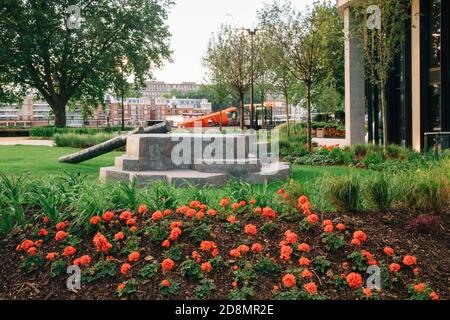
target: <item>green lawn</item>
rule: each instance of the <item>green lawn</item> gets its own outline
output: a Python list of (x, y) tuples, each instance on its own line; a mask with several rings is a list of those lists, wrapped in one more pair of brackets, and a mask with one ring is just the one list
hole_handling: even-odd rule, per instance
[(123, 152), (113, 152), (85, 162), (78, 164), (63, 164), (58, 162), (58, 157), (78, 151), (80, 149), (55, 147), (37, 146), (18, 146), (0, 146), (0, 172), (17, 175), (21, 174), (28, 173), (32, 176), (41, 177), (68, 172), (81, 173), (87, 175), (89, 179), (94, 179), (98, 178), (100, 167), (110, 166), (114, 166), (114, 158), (119, 155), (123, 154)]
[[(33, 146), (0, 146), (0, 172), (17, 175), (21, 174), (28, 173), (32, 176), (41, 177), (58, 174), (65, 172), (81, 173), (87, 175), (90, 180), (94, 180), (98, 178), (100, 167), (113, 166), (115, 157), (124, 153), (122, 152), (113, 152), (91, 160), (78, 164), (65, 164), (59, 163), (57, 159), (61, 156), (75, 152), (80, 149), (55, 147)], [(294, 179), (302, 183), (306, 182), (313, 181), (327, 174), (334, 175), (343, 175), (348, 174), (355, 169), (343, 167), (293, 166)]]

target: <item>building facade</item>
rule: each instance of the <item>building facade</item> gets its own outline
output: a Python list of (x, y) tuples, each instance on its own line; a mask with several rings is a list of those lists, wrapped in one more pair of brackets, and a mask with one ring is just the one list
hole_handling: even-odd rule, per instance
[[(388, 142), (411, 147), (419, 151), (432, 144), (436, 134), (450, 132), (450, 0), (411, 0), (411, 6), (405, 6), (405, 13), (409, 17), (403, 26), (404, 40), (394, 62), (394, 66), (387, 82), (386, 99), (388, 107), (386, 112), (387, 120)], [(338, 0), (338, 7), (344, 19), (345, 35), (345, 83), (346, 139), (349, 144), (364, 143), (366, 134), (365, 125), (367, 115), (368, 137), (369, 142), (378, 142), (381, 134), (380, 99), (379, 89), (365, 80), (363, 67), (364, 63), (363, 53), (358, 39), (351, 34), (352, 26), (356, 19), (352, 13), (352, 5), (359, 0)], [(442, 147), (449, 147), (448, 135), (443, 135)]]
[(158, 98), (161, 98), (170, 93), (170, 92), (175, 90), (182, 94), (186, 94), (193, 91), (198, 91), (201, 86), (194, 82), (184, 82), (176, 84), (177, 83), (166, 83), (162, 81), (145, 81), (145, 88), (141, 92), (143, 96), (148, 98), (154, 101)]

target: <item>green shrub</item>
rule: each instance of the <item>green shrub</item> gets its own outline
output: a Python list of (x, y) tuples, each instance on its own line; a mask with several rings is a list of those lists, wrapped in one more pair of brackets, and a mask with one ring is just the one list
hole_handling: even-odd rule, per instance
[(370, 166), (377, 165), (378, 165), (384, 162), (384, 158), (382, 153), (375, 151), (371, 151), (369, 152), (368, 152), (362, 162), (366, 168), (367, 167), (370, 168)]
[(360, 191), (361, 187), (359, 177), (352, 175), (348, 176), (328, 177), (323, 180), (323, 185), (325, 193), (331, 205), (335, 207), (339, 211), (348, 212), (352, 212), (357, 211), (359, 207), (360, 197)]
[[(43, 126), (41, 127), (34, 127), (30, 129), (30, 136), (35, 137), (39, 137), (50, 138), (58, 134), (67, 134), (72, 133), (70, 134), (87, 135), (95, 135), (101, 133), (112, 133), (117, 132), (122, 129), (118, 127), (94, 128), (84, 128), (86, 127), (78, 128), (61, 127), (49, 126)], [(131, 130), (131, 128), (125, 128), (126, 131)]]
[(93, 146), (111, 139), (115, 137), (115, 134), (102, 133), (98, 133), (93, 135), (81, 134), (67, 133), (65, 134), (55, 134), (53, 138), (54, 138), (55, 144), (59, 147), (87, 148)]
[(377, 209), (382, 211), (386, 210), (390, 208), (393, 200), (393, 197), (391, 189), (391, 183), (383, 173), (372, 178), (367, 179), (365, 187), (365, 194), (367, 198), (367, 202), (372, 206)]
[(440, 212), (449, 205), (450, 197), (450, 183), (447, 170), (448, 170), (448, 166), (444, 164), (439, 168), (428, 170), (423, 170), (407, 171), (397, 178), (395, 183), (397, 192), (396, 199), (402, 205), (417, 211), (429, 211)]

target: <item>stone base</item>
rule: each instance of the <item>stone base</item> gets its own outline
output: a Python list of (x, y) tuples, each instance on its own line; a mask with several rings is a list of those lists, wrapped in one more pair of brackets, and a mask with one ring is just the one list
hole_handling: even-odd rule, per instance
[(275, 163), (268, 166), (262, 167), (261, 171), (233, 177), (228, 173), (210, 173), (193, 170), (180, 170), (158, 171), (123, 171), (114, 167), (100, 168), (100, 179), (104, 181), (109, 180), (128, 182), (135, 178), (138, 187), (144, 187), (154, 181), (159, 180), (166, 182), (169, 185), (179, 187), (186, 187), (192, 185), (201, 187), (206, 186), (219, 186), (223, 185), (230, 179), (236, 179), (253, 184), (262, 184), (279, 180), (285, 180), (289, 178), (291, 174), (291, 169), (288, 163)]

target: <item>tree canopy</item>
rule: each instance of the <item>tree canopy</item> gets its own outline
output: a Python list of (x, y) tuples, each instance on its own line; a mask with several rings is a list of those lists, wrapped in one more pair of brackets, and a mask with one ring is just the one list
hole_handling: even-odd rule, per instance
[(0, 5), (0, 98), (19, 97), (29, 93), (39, 93), (49, 104), (55, 115), (55, 125), (64, 126), (66, 121), (65, 106), (71, 101), (87, 101), (95, 107), (104, 100), (105, 93), (110, 89), (121, 71), (120, 67), (126, 59), (126, 73), (133, 76), (136, 82), (143, 82), (144, 78), (150, 77), (152, 68), (160, 66), (164, 60), (170, 58), (169, 41), (170, 34), (166, 22), (171, 0), (23, 0), (3, 0)]

